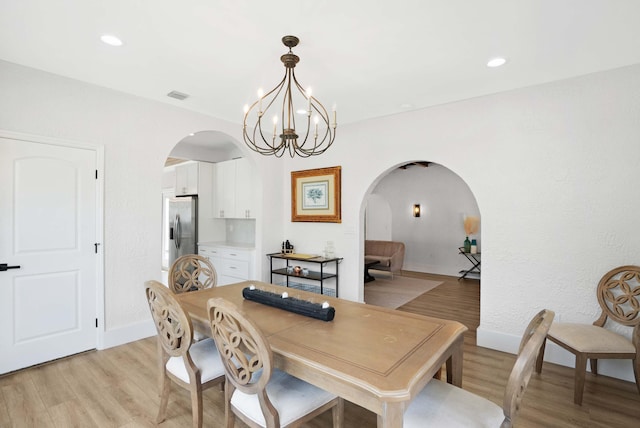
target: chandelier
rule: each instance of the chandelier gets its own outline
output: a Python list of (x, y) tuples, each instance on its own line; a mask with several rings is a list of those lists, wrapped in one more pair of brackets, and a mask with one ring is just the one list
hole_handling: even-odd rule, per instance
[[(311, 93), (311, 88), (304, 89), (295, 76), (294, 69), (300, 58), (290, 50), (300, 42), (297, 37), (289, 35), (282, 38), (283, 44), (289, 48), (289, 52), (280, 57), (285, 67), (285, 75), (281, 82), (274, 88), (265, 94), (262, 90), (258, 90), (258, 99), (251, 106), (245, 105), (244, 111), (243, 132), (244, 140), (248, 147), (263, 155), (273, 155), (280, 158), (287, 150), (291, 157), (295, 156), (306, 157), (322, 154), (331, 146), (335, 139), (336, 127), (336, 109), (334, 105), (331, 121), (326, 109)], [(294, 102), (305, 107), (296, 109)], [(300, 117), (297, 124), (302, 126), (296, 127), (296, 114)], [(253, 125), (252, 130), (248, 129), (248, 121)]]

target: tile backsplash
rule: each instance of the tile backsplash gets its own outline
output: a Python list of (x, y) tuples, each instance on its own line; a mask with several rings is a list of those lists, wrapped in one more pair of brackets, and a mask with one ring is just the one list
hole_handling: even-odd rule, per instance
[(255, 219), (225, 219), (226, 225), (225, 224), (226, 235), (226, 241), (231, 242), (247, 244), (255, 244)]

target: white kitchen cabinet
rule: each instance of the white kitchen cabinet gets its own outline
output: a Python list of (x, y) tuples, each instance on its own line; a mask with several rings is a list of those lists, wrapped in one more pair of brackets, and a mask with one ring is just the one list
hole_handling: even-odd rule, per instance
[(235, 214), (235, 161), (226, 161), (215, 164), (215, 184), (214, 205), (215, 207), (214, 216), (220, 218), (234, 218)]
[(236, 196), (235, 211), (237, 218), (255, 218), (255, 199), (256, 195), (255, 188), (256, 186), (253, 169), (247, 159), (242, 158), (236, 159), (235, 182), (235, 194)]
[(210, 245), (199, 245), (198, 250), (199, 254), (209, 259), (216, 270), (217, 278), (217, 285), (221, 286), (248, 280), (254, 277), (255, 255), (255, 250), (248, 248), (240, 248), (232, 246), (218, 245)]
[(216, 190), (214, 187), (214, 163), (189, 161), (172, 167), (165, 168), (164, 181), (172, 180), (173, 185), (169, 187), (163, 184), (163, 188), (168, 189), (172, 187), (176, 196), (194, 195), (198, 195), (198, 214), (200, 218), (213, 218), (215, 203), (214, 197)]
[(194, 195), (198, 195), (198, 179), (199, 167), (198, 162), (187, 162), (175, 166), (175, 196)]
[(247, 159), (241, 158), (215, 164), (215, 216), (219, 218), (255, 218), (255, 175)]
[(214, 184), (214, 163), (198, 162), (198, 206), (199, 216), (201, 219), (214, 217), (214, 208), (215, 204), (214, 197), (215, 193)]

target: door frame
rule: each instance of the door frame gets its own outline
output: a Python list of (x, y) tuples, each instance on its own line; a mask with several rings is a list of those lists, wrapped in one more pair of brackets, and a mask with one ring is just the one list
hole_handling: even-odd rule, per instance
[(0, 137), (10, 139), (22, 141), (88, 150), (94, 151), (96, 156), (96, 168), (98, 176), (95, 182), (96, 188), (96, 208), (95, 229), (96, 242), (98, 242), (98, 252), (96, 256), (96, 282), (95, 286), (96, 304), (96, 316), (98, 320), (98, 326), (96, 329), (95, 345), (96, 349), (104, 349), (105, 323), (105, 318), (104, 297), (105, 293), (104, 274), (104, 154), (104, 146), (56, 138), (17, 132), (0, 129)]

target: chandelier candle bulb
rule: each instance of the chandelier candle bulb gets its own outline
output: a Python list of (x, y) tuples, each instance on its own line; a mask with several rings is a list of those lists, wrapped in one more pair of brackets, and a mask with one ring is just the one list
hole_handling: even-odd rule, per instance
[(258, 89), (257, 94), (259, 99), (258, 114), (261, 115), (262, 113), (262, 99), (264, 94), (262, 89)]

